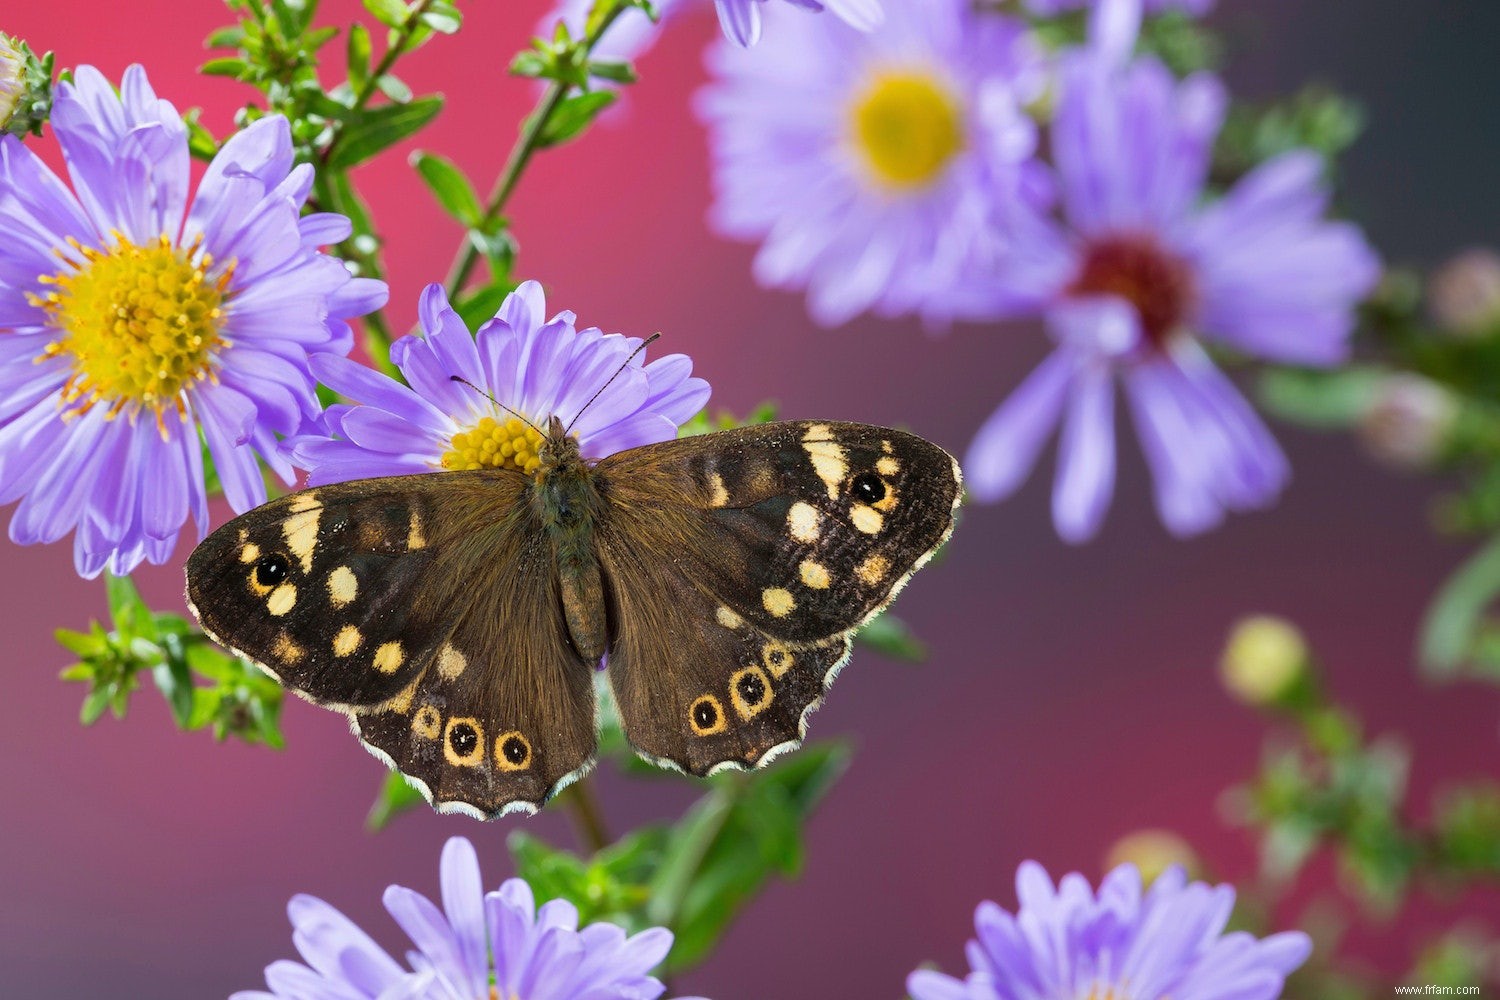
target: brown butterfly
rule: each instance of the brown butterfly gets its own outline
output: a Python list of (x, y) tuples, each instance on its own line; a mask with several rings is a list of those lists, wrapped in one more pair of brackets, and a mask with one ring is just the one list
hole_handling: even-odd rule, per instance
[(603, 657), (626, 738), (643, 757), (696, 774), (759, 765), (800, 744), (808, 717), (847, 658), (853, 633), (881, 610), (951, 533), (961, 486), (958, 464), (941, 448), (905, 432), (854, 423), (803, 421), (764, 424), (633, 448), (590, 464), (553, 416), (534, 477), (506, 468), (349, 481), (287, 495), (231, 521), (206, 538), (188, 560), (188, 602), (208, 634), (311, 700), (350, 715), (353, 731), (371, 752), (402, 772), (437, 808), (487, 818), (515, 810), (532, 811), (591, 766), (597, 743), (593, 677)]

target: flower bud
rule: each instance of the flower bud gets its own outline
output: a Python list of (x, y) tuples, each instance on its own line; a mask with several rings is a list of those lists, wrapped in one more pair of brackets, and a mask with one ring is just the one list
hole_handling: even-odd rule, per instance
[(1300, 630), (1284, 619), (1272, 616), (1252, 616), (1242, 620), (1232, 631), (1221, 661), (1221, 676), (1226, 688), (1239, 700), (1252, 706), (1269, 706), (1285, 700), (1308, 673), (1309, 651)]
[(4, 34), (0, 34), (0, 132), (4, 132), (26, 92), (26, 61), (23, 53), (14, 41)]
[(1381, 462), (1399, 470), (1417, 470), (1432, 467), (1442, 456), (1458, 415), (1459, 405), (1453, 394), (1440, 385), (1421, 376), (1400, 373), (1385, 380), (1360, 422), (1359, 434), (1367, 450)]
[(1162, 829), (1143, 829), (1127, 835), (1116, 842), (1106, 855), (1105, 866), (1106, 872), (1126, 863), (1134, 864), (1140, 873), (1143, 883), (1148, 885), (1173, 865), (1181, 866), (1191, 877), (1200, 873), (1200, 861), (1190, 845), (1181, 837), (1170, 831)]
[(1464, 337), (1474, 337), (1500, 325), (1500, 255), (1487, 248), (1473, 248), (1457, 254), (1437, 269), (1429, 281), (1428, 294), (1431, 317), (1446, 330)]

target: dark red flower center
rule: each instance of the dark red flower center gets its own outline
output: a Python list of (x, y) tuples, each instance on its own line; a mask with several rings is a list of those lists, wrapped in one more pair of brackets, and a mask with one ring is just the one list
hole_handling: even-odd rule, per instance
[(1191, 306), (1194, 293), (1189, 269), (1183, 261), (1165, 250), (1150, 236), (1123, 235), (1098, 239), (1087, 247), (1078, 274), (1066, 290), (1068, 294), (1076, 296), (1107, 294), (1123, 299), (1135, 307), (1145, 336), (1156, 348), (1162, 348), (1181, 327)]

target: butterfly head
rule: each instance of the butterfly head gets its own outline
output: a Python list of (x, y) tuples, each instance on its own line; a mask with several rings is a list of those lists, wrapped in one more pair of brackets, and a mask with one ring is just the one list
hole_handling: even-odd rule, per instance
[(579, 441), (568, 433), (561, 419), (555, 414), (548, 419), (547, 433), (538, 450), (540, 466), (537, 472), (538, 478), (545, 478), (550, 474), (560, 471), (584, 467)]

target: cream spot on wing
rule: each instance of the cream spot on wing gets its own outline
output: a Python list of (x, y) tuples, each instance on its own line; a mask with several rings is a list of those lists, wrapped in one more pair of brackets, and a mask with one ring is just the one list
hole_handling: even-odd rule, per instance
[(820, 533), (820, 515), (816, 508), (806, 502), (798, 501), (793, 504), (788, 513), (788, 530), (794, 539), (803, 543), (811, 543), (818, 540)]
[(295, 586), (289, 583), (284, 583), (272, 590), (267, 600), (267, 609), (272, 616), (283, 616), (292, 609), (296, 602), (297, 591)]
[(728, 504), (730, 497), (721, 475), (715, 471), (710, 478), (711, 493), (710, 504), (714, 507), (723, 507)]
[(430, 740), (438, 737), (442, 727), (442, 716), (435, 707), (429, 704), (421, 706), (413, 716), (411, 728), (414, 734), (421, 738)]
[(357, 594), (358, 586), (357, 580), (351, 569), (347, 566), (340, 566), (333, 570), (328, 579), (328, 588), (331, 602), (335, 608), (344, 607), (354, 600)]
[(280, 633), (274, 643), (272, 651), (277, 660), (284, 663), (296, 663), (302, 659), (305, 654), (303, 648), (296, 643), (285, 633)]
[(319, 521), (321, 514), (321, 506), (313, 509), (304, 510), (289, 517), (283, 523), (282, 528), (288, 547), (294, 556), (300, 559), (304, 573), (311, 573), (314, 552), (316, 547)]
[(412, 551), (422, 549), (426, 543), (419, 513), (414, 509), (411, 513), (407, 543), (407, 550)]
[(837, 499), (842, 485), (848, 475), (849, 467), (845, 457), (844, 449), (836, 443), (831, 441), (804, 443), (804, 448), (808, 453), (815, 471), (825, 485), (830, 499)]
[(450, 680), (457, 678), (463, 672), (467, 665), (467, 659), (465, 655), (450, 644), (445, 643), (442, 647), (439, 656), (437, 666), (439, 674), (445, 679)]
[(868, 557), (856, 567), (856, 575), (867, 585), (874, 586), (883, 581), (889, 569), (889, 561), (878, 553)]
[(762, 650), (762, 661), (773, 677), (779, 680), (794, 664), (794, 657), (790, 650), (781, 643), (773, 641), (765, 644)]
[(247, 563), (254, 563), (260, 556), (260, 547), (254, 543), (247, 543), (242, 546), (239, 557), (242, 562)]
[(400, 641), (391, 641), (383, 644), (377, 648), (373, 660), (373, 665), (378, 671), (388, 674), (395, 672), (402, 664), (405, 658), (404, 650)]
[(363, 640), (360, 630), (354, 625), (344, 625), (336, 635), (333, 642), (333, 650), (336, 656), (343, 657), (348, 656), (357, 650)]
[(830, 577), (827, 569), (822, 564), (812, 560), (804, 560), (800, 565), (800, 574), (803, 583), (810, 588), (817, 589), (827, 589), (830, 584)]
[(889, 455), (885, 455), (877, 460), (876, 467), (877, 472), (883, 476), (889, 477), (897, 474), (900, 470), (900, 461)]
[(766, 588), (762, 595), (763, 605), (770, 614), (775, 617), (784, 617), (792, 612), (795, 608), (795, 602), (790, 592), (783, 588)]
[(740, 627), (743, 623), (743, 619), (736, 613), (726, 606), (720, 605), (716, 611), (716, 618), (720, 625), (728, 629), (735, 629)]
[(298, 494), (292, 497), (287, 508), (292, 512), (301, 512), (321, 508), (322, 504), (315, 490), (310, 490)]
[(883, 515), (872, 507), (862, 504), (857, 504), (852, 507), (850, 515), (853, 525), (861, 532), (873, 535), (879, 533), (883, 527)]
[(400, 693), (382, 706), (384, 710), (391, 711), (403, 715), (410, 711), (417, 687), (422, 678), (418, 677)]
[(887, 440), (882, 440), (881, 445), (883, 452), (888, 455), (893, 453), (893, 445), (891, 441)]

